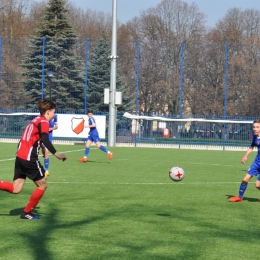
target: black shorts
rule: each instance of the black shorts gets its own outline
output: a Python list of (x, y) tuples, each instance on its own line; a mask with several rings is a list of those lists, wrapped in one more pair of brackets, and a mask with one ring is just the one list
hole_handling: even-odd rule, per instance
[(37, 181), (42, 179), (45, 177), (44, 172), (45, 174), (45, 170), (41, 164), (39, 160), (33, 162), (21, 159), (21, 158), (16, 157), (15, 165), (14, 176), (13, 180), (15, 180), (19, 178), (26, 179), (26, 177), (27, 177), (33, 181)]

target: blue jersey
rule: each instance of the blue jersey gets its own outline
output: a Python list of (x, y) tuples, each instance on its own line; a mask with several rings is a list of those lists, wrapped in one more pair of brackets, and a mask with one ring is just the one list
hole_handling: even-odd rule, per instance
[(257, 147), (258, 151), (258, 153), (254, 161), (250, 167), (249, 168), (247, 172), (249, 174), (252, 176), (254, 176), (258, 175), (258, 176), (257, 180), (260, 181), (260, 137), (258, 137), (255, 135), (254, 135), (252, 140), (251, 147)]
[(258, 164), (259, 166), (260, 164), (260, 137), (259, 137), (255, 135), (254, 135), (252, 140), (251, 147), (254, 148), (252, 147), (257, 147), (258, 151), (258, 153), (256, 157), (254, 162)]
[[(90, 129), (90, 133), (88, 133), (92, 136), (98, 136), (99, 135), (96, 127), (91, 127)], [(89, 126), (94, 125), (92, 124), (96, 124), (95, 120), (93, 117), (88, 119)]]
[[(49, 122), (49, 128), (53, 128), (54, 126), (58, 125), (58, 122), (57, 115), (55, 114), (53, 119), (50, 121)], [(49, 131), (49, 137), (52, 138), (53, 134), (53, 130)]]

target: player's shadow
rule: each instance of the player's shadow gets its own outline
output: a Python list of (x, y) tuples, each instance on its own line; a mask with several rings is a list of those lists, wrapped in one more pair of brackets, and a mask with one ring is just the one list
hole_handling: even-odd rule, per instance
[[(9, 215), (12, 216), (19, 216), (23, 210), (25, 208), (18, 208), (10, 210)], [(39, 215), (41, 214), (38, 214), (38, 211), (39, 207), (36, 207), (33, 211), (34, 214)]]
[(244, 202), (245, 200), (251, 202), (259, 202), (258, 198), (255, 198), (243, 197)]
[[(20, 216), (20, 215), (24, 208), (17, 208), (10, 210), (9, 214), (0, 214), (0, 216)], [(39, 207), (36, 207), (33, 211), (33, 213), (37, 215), (41, 215), (42, 214), (38, 214), (38, 211)]]
[[(255, 202), (259, 202), (258, 198), (255, 198), (243, 197), (243, 201)], [(228, 199), (234, 196), (235, 195), (224, 195), (227, 196)]]
[(155, 215), (165, 217), (170, 217), (171, 215), (172, 214), (163, 213), (159, 213)]
[(110, 162), (109, 161), (107, 162), (98, 161), (88, 160), (87, 164), (88, 163), (92, 163), (105, 164), (109, 164)]

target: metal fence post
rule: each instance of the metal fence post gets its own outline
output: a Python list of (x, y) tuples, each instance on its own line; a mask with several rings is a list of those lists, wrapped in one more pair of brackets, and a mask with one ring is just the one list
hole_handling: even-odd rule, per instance
[(46, 37), (42, 37), (42, 92), (41, 97), (43, 100), (44, 96), (44, 75), (45, 59), (45, 49)]
[(139, 76), (140, 60), (140, 39), (138, 39), (137, 44), (136, 62), (136, 101), (135, 103), (136, 107), (135, 107), (137, 115), (139, 112)]
[(86, 115), (87, 109), (87, 97), (88, 81), (88, 67), (89, 51), (89, 40), (87, 37), (86, 42), (86, 57), (85, 64), (86, 62), (85, 69), (85, 76), (84, 93), (84, 112)]
[[(179, 103), (179, 115), (181, 119), (182, 117), (182, 113), (183, 113), (182, 109), (183, 105), (183, 84), (184, 66), (184, 57), (185, 43), (186, 42), (182, 41), (181, 46), (181, 53), (180, 70), (180, 91), (179, 96), (180, 94)], [(181, 139), (182, 123), (179, 124), (179, 129), (178, 129), (180, 133), (179, 136), (179, 150), (181, 147)]]
[(0, 36), (0, 95), (2, 92), (2, 36)]
[(116, 124), (117, 112), (117, 108), (115, 104), (116, 91), (116, 87), (117, 65), (117, 14), (117, 0), (113, 0), (113, 4), (112, 13), (113, 11), (112, 19), (113, 23), (112, 24), (112, 31), (111, 52), (111, 57), (110, 55), (111, 62), (110, 85), (109, 106), (109, 119), (108, 138), (108, 146), (113, 147), (115, 146), (116, 142)]
[[(226, 42), (225, 49), (225, 65), (224, 82), (224, 116), (225, 120), (227, 116), (227, 97), (228, 79), (228, 67), (229, 53), (229, 46), (228, 42)], [(225, 150), (225, 147), (227, 136), (226, 122), (224, 125), (224, 141), (223, 150)]]
[[(135, 104), (135, 108), (136, 114), (139, 114), (139, 81), (140, 59), (140, 39), (138, 39), (137, 44), (136, 61), (136, 85), (135, 87), (136, 91)], [(136, 136), (137, 128), (135, 125), (134, 140), (134, 147), (136, 147)], [(137, 125), (137, 121), (136, 119), (136, 123)], [(139, 130), (140, 132), (140, 129)]]

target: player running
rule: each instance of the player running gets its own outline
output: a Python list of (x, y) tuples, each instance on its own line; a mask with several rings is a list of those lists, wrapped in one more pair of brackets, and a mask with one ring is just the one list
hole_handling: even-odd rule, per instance
[(257, 179), (255, 183), (255, 187), (260, 190), (260, 139), (260, 120), (255, 120), (253, 123), (253, 132), (254, 134), (251, 145), (244, 156), (241, 161), (242, 164), (246, 163), (248, 156), (253, 150), (254, 147), (257, 147), (258, 151), (258, 153), (254, 161), (248, 170), (246, 174), (241, 183), (239, 191), (239, 195), (229, 198), (230, 203), (231, 202), (242, 202), (244, 194), (247, 188), (248, 183), (253, 176), (257, 176)]
[(98, 131), (96, 127), (96, 123), (94, 118), (93, 117), (93, 112), (92, 110), (88, 110), (87, 112), (88, 120), (88, 125), (85, 126), (85, 128), (90, 128), (88, 139), (86, 143), (86, 147), (84, 155), (84, 157), (78, 160), (81, 162), (87, 162), (88, 160), (88, 155), (90, 151), (90, 146), (92, 142), (95, 142), (96, 146), (97, 147), (104, 152), (108, 154), (108, 159), (111, 160), (112, 160), (113, 154), (113, 152), (111, 152), (105, 147), (101, 145)]
[[(58, 128), (58, 124), (57, 115), (56, 113), (51, 121), (49, 121), (49, 140), (52, 144), (53, 138), (53, 130), (56, 130)], [(43, 151), (44, 161), (45, 173), (45, 177), (48, 177), (49, 175), (49, 166), (50, 160), (48, 152), (49, 151), (43, 144)]]
[(62, 161), (66, 160), (66, 155), (58, 153), (49, 140), (49, 123), (54, 117), (56, 105), (52, 101), (46, 100), (40, 100), (38, 103), (38, 107), (40, 112), (40, 116), (38, 116), (31, 121), (24, 130), (20, 139), (16, 156), (14, 174), (13, 183), (0, 181), (0, 190), (6, 191), (10, 193), (17, 194), (22, 191), (26, 178), (27, 177), (33, 181), (37, 187), (32, 194), (26, 206), (20, 216), (23, 219), (39, 219), (40, 217), (32, 213), (33, 210), (39, 202), (43, 195), (47, 187), (47, 183), (44, 174), (45, 171), (38, 158), (40, 148), (43, 143), (49, 151)]

